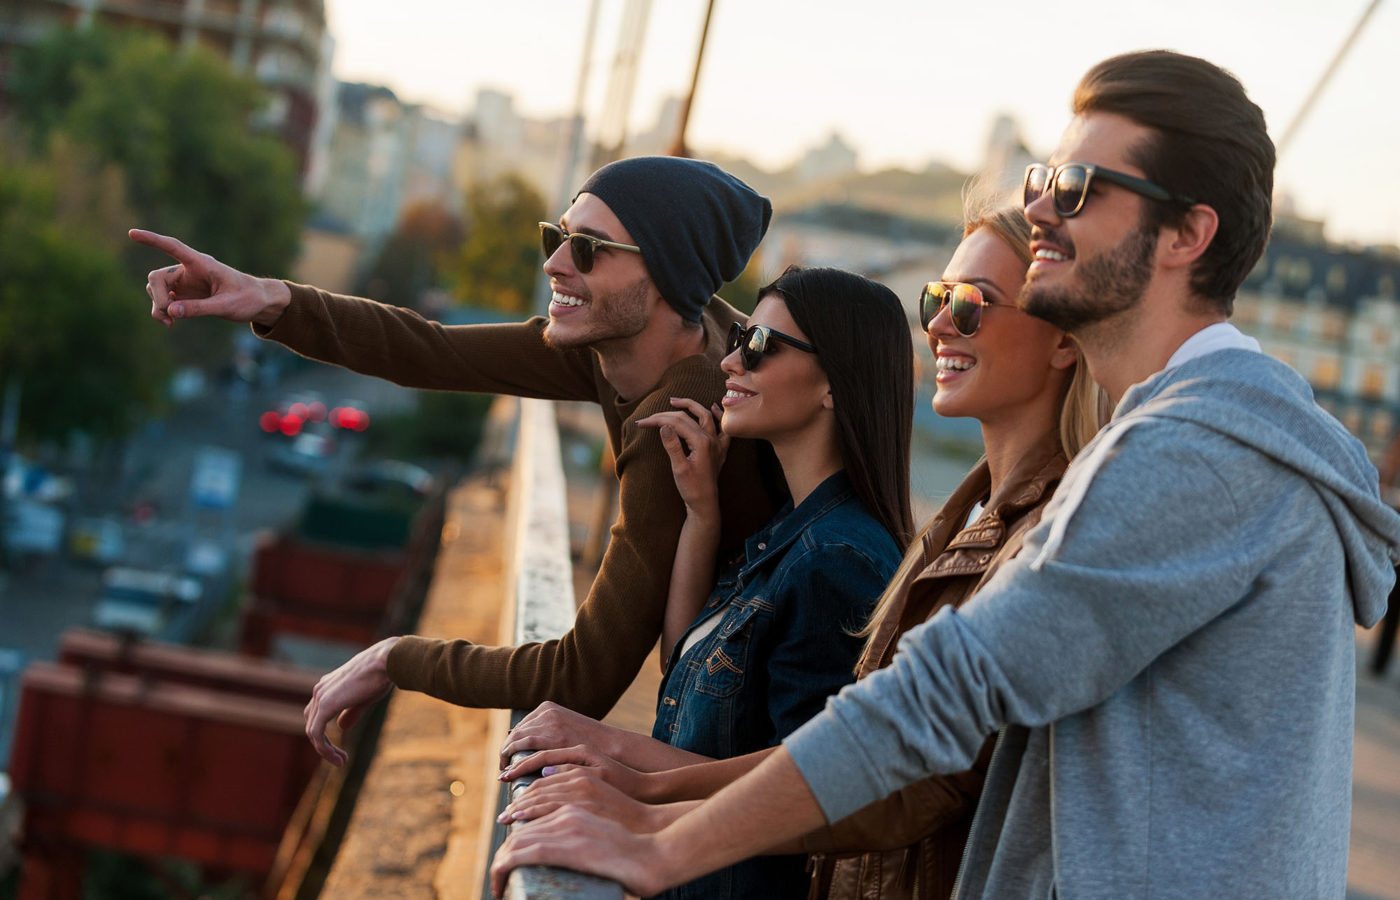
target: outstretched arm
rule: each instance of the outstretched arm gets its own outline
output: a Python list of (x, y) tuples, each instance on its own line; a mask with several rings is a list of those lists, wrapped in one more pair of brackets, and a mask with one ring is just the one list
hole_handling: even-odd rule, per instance
[(235, 322), (250, 322), (269, 327), (275, 325), (290, 302), (290, 288), (281, 280), (255, 277), (231, 268), (209, 255), (194, 250), (175, 238), (139, 229), (127, 232), (132, 241), (152, 247), (172, 257), (177, 264), (153, 270), (148, 274), (146, 290), (152, 302), (151, 317), (170, 328), (176, 318), (211, 316)]

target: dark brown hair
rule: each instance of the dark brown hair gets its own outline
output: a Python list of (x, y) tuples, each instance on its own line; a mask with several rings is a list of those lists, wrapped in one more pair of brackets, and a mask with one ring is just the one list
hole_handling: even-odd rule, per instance
[[(1103, 112), (1121, 115), (1156, 132), (1156, 137), (1129, 150), (1129, 157), (1154, 183), (1213, 208), (1220, 219), (1217, 234), (1192, 269), (1191, 288), (1228, 316), (1232, 311), (1234, 295), (1263, 252), (1270, 230), (1275, 151), (1261, 109), (1249, 99), (1237, 77), (1206, 60), (1162, 50), (1122, 54), (1097, 64), (1081, 79), (1073, 99), (1073, 113)], [(1184, 206), (1156, 202), (1145, 204), (1143, 228), (1150, 231), (1183, 220)]]
[(899, 299), (888, 287), (859, 275), (835, 268), (790, 266), (774, 281), (759, 290), (758, 297), (774, 292), (786, 301), (788, 312), (816, 350), (818, 360), (830, 386), (844, 469), (858, 498), (903, 549), (913, 537), (914, 526), (909, 497), (911, 436), (914, 401), (913, 353), (910, 326)]

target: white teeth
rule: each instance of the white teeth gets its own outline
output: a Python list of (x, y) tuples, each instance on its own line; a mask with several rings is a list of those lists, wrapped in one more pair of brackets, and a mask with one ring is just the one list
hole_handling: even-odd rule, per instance
[(1069, 259), (1067, 255), (1054, 250), (1040, 249), (1035, 252), (1035, 259), (1040, 260), (1065, 261)]
[(725, 399), (738, 399), (753, 396), (753, 394), (749, 392), (745, 392), (733, 389), (728, 389), (725, 394)]
[(965, 357), (938, 357), (936, 360), (936, 368), (940, 371), (965, 371), (975, 366), (975, 360)]
[(580, 298), (552, 291), (551, 302), (555, 305), (567, 307), (576, 307), (586, 305), (586, 301)]

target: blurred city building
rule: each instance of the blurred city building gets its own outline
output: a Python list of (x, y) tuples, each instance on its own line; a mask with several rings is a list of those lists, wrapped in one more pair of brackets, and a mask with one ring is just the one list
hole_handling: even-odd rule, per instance
[(1289, 364), (1313, 384), (1319, 403), (1333, 413), (1377, 455), (1400, 429), (1400, 249), (1393, 247), (1350, 248), (1331, 244), (1324, 239), (1322, 223), (1291, 215), (1287, 201), (1278, 202), (1275, 223), (1269, 247), (1237, 296), (1234, 323), (1261, 341), (1265, 351)]
[(461, 141), (456, 148), (452, 163), (452, 174), (460, 195), (471, 185), (494, 181), (508, 174), (518, 175), (545, 197), (553, 197), (560, 178), (561, 156), (568, 138), (570, 119), (566, 117), (538, 119), (522, 116), (515, 108), (513, 95), (495, 89), (483, 88), (477, 92), (473, 109), (463, 124)]
[(365, 255), (372, 257), (395, 226), (403, 208), (424, 199), (440, 202), (457, 212), (461, 207), (452, 181), (452, 161), (461, 133), (461, 125), (420, 105), (403, 103), (388, 87), (358, 83), (339, 82), (329, 114), (329, 136), (324, 169), (317, 172), (307, 192), (318, 207), (317, 225), (331, 231), (352, 235), (361, 242)]
[(228, 60), (236, 71), (250, 74), (271, 90), (271, 100), (259, 123), (281, 136), (296, 153), (303, 176), (312, 166), (319, 105), (329, 79), (333, 42), (327, 31), (323, 0), (18, 0), (0, 7), (0, 99), (4, 96), (13, 63), (13, 48), (34, 43), (57, 27), (87, 27), (96, 22), (115, 28), (139, 28), (164, 34), (179, 48), (203, 47)]

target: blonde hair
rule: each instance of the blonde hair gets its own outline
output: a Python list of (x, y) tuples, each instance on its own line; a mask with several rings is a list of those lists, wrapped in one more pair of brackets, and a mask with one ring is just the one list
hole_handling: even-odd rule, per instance
[[(1069, 384), (1062, 399), (1058, 431), (1060, 443), (1066, 457), (1073, 458), (1109, 419), (1112, 412), (1106, 392), (1091, 378), (1076, 341), (1076, 357)], [(989, 228), (1008, 245), (1027, 268), (1034, 258), (1030, 250), (1031, 228), (1020, 207), (998, 202), (987, 192), (974, 187), (964, 199), (964, 238), (983, 228)], [(925, 526), (906, 550), (903, 560), (874, 607), (869, 620), (854, 636), (867, 638), (860, 665), (874, 651), (873, 642), (878, 625), (888, 614), (898, 593), (923, 563), (923, 537), (927, 530)]]

